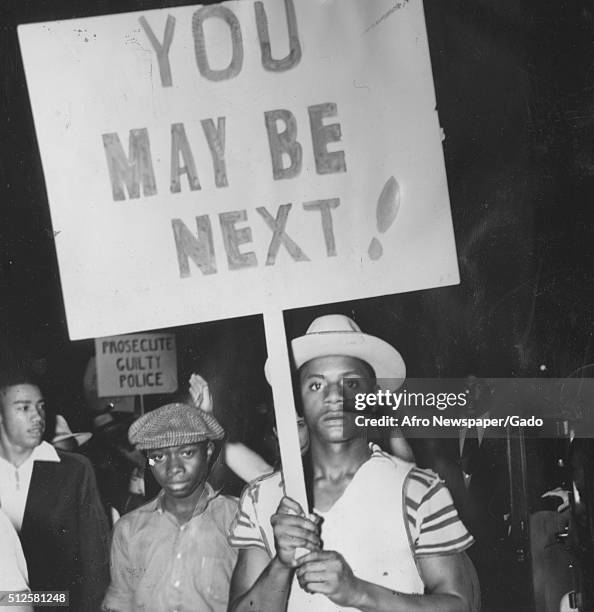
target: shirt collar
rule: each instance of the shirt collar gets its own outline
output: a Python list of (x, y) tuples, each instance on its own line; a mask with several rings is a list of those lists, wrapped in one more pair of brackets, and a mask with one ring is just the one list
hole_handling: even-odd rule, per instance
[[(207, 481), (204, 486), (204, 490), (193, 514), (192, 517), (202, 514), (206, 509), (211, 500), (215, 498), (218, 494)], [(140, 510), (147, 512), (153, 512), (155, 511), (162, 515), (165, 511), (163, 504), (164, 492), (162, 489), (155, 499), (143, 506)]]
[[(27, 464), (31, 464), (35, 461), (60, 462), (61, 460), (57, 452), (53, 446), (46, 441), (42, 441), (38, 446), (34, 448), (32, 452), (26, 460), (16, 469), (20, 469)], [(12, 463), (0, 456), (0, 461), (4, 461), (8, 465), (13, 467)]]
[(53, 446), (46, 441), (42, 441), (33, 451), (30, 457), (32, 461), (39, 461), (60, 462), (61, 460), (57, 452)]

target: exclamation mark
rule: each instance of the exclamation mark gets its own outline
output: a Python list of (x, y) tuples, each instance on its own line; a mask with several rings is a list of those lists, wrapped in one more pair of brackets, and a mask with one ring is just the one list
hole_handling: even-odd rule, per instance
[[(391, 227), (395, 220), (399, 210), (400, 204), (400, 189), (397, 181), (392, 175), (388, 180), (384, 186), (378, 200), (376, 211), (376, 222), (379, 233), (383, 234)], [(368, 250), (369, 257), (374, 261), (379, 259), (383, 254), (383, 248), (381, 243), (375, 236), (371, 241)]]

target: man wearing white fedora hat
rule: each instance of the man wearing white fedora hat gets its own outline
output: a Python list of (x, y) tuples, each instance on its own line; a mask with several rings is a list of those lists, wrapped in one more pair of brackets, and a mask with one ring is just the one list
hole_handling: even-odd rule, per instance
[[(414, 611), (473, 612), (479, 608), (479, 590), (474, 569), (464, 551), (474, 541), (459, 519), (447, 489), (434, 473), (382, 452), (377, 446), (368, 444), (355, 425), (354, 414), (348, 410), (349, 400), (357, 393), (373, 393), (378, 389), (376, 380), (382, 379), (385, 390), (395, 391), (403, 382), (407, 371), (398, 350), (379, 338), (364, 334), (352, 320), (342, 314), (317, 317), (304, 335), (292, 341), (293, 358), (298, 371), (303, 414), (309, 429), (311, 459), (313, 467), (313, 514), (307, 515), (298, 503), (284, 495), (282, 478), (279, 472), (254, 482), (245, 490), (229, 539), (240, 551), (231, 586), (230, 610), (276, 610), (328, 612), (351, 609), (370, 611), (410, 612)], [(308, 553), (298, 556), (304, 547)]]

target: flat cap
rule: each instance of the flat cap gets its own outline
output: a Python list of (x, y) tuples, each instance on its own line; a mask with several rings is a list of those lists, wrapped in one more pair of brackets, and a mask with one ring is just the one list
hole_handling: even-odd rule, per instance
[(212, 415), (194, 407), (181, 403), (171, 403), (163, 406), (142, 416), (131, 425), (128, 432), (128, 436), (131, 443), (141, 450), (153, 449), (191, 444), (208, 440), (217, 440), (223, 438), (225, 433), (222, 427)]

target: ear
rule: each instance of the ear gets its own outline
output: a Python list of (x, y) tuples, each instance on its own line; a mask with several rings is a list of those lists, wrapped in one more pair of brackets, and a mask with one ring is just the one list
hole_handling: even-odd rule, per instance
[(207, 461), (210, 461), (214, 451), (214, 444), (212, 441), (208, 441), (206, 455)]

